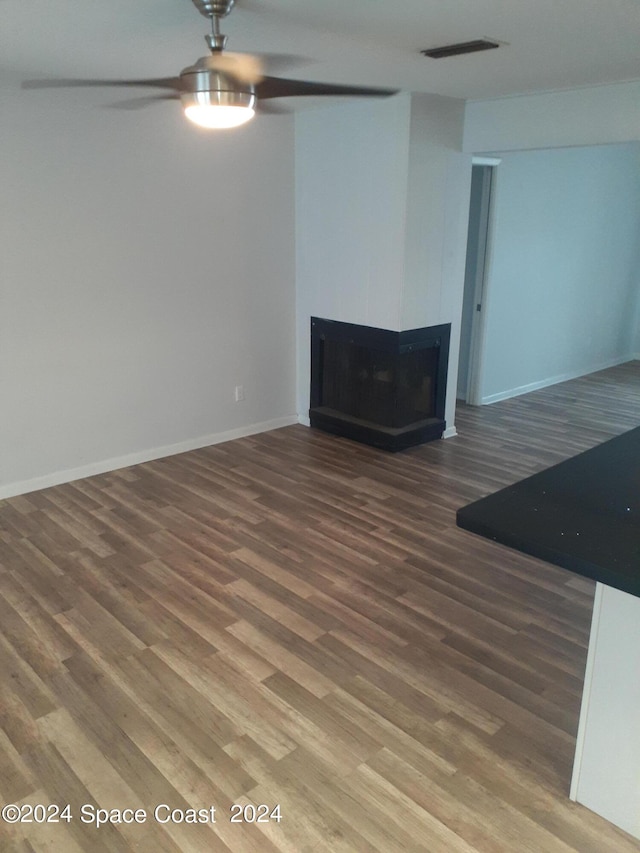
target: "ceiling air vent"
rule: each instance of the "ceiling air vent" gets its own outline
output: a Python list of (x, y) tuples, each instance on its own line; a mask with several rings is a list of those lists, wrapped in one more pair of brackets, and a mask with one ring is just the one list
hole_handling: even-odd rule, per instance
[(498, 48), (500, 43), (486, 39), (479, 39), (471, 41), (443, 46), (431, 49), (427, 49), (420, 51), (424, 55), (433, 58), (441, 58), (469, 53)]

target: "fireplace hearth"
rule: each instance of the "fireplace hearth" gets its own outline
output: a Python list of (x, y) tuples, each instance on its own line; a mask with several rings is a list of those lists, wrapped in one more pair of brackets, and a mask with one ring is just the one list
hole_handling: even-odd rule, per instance
[(395, 452), (441, 437), (445, 428), (444, 411), (450, 331), (450, 323), (400, 332), (311, 317), (311, 403), (309, 411), (311, 426), (358, 441)]

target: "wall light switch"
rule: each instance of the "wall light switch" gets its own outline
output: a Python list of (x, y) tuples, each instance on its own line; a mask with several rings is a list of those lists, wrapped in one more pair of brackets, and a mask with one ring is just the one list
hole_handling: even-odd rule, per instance
[(235, 387), (235, 402), (239, 402), (244, 400), (244, 389), (242, 385), (239, 385)]

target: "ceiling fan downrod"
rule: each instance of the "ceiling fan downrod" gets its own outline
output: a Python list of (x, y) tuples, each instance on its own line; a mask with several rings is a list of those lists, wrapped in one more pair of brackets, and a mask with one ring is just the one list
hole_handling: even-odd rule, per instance
[(220, 19), (227, 16), (235, 4), (235, 0), (193, 0), (194, 5), (203, 16), (210, 18), (211, 22), (211, 34), (205, 36), (205, 39), (212, 53), (221, 53), (226, 47), (228, 37), (220, 32)]
[(205, 35), (205, 40), (212, 53), (222, 52), (225, 48), (228, 40), (228, 37), (220, 32), (220, 19), (216, 16), (212, 16), (211, 20), (212, 28), (211, 34)]

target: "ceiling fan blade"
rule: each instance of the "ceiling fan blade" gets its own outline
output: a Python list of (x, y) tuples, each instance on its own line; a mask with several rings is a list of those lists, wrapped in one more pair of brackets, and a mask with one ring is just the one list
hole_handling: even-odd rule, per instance
[(271, 74), (275, 74), (297, 66), (315, 64), (315, 61), (309, 57), (295, 54), (275, 53), (260, 53), (259, 57), (262, 61), (266, 72)]
[(271, 101), (264, 101), (258, 100), (256, 107), (256, 111), (261, 114), (274, 115), (288, 115), (292, 114), (292, 108), (284, 106), (280, 104), (276, 104)]
[(21, 85), (22, 89), (39, 89), (85, 87), (148, 87), (172, 89), (180, 92), (181, 84), (179, 76), (178, 77), (164, 78), (129, 80), (73, 79), (39, 79), (23, 81)]
[(256, 93), (259, 99), (299, 96), (323, 96), (332, 95), (355, 96), (384, 97), (396, 94), (397, 90), (367, 88), (327, 83), (295, 80), (271, 77), (265, 77), (256, 87)]
[(294, 65), (309, 64), (310, 60), (304, 57), (287, 54), (262, 54), (258, 55), (234, 52), (226, 51), (216, 51), (211, 55), (198, 60), (209, 69), (228, 74), (241, 82), (253, 85), (260, 83), (265, 77), (267, 69), (271, 72)]
[(264, 77), (264, 69), (262, 59), (255, 55), (225, 51), (219, 51), (206, 58), (206, 64), (208, 68), (231, 76), (243, 83), (254, 84), (259, 83)]
[(109, 109), (132, 110), (140, 109), (160, 102), (180, 100), (180, 94), (161, 94), (144, 96), (137, 98), (132, 98), (107, 105)]

